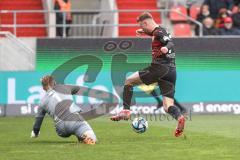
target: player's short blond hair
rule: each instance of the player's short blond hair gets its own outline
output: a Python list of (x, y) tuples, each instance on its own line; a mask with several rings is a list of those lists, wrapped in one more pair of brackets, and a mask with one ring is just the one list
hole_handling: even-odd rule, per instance
[(137, 22), (141, 22), (147, 19), (153, 19), (152, 15), (148, 12), (144, 12), (140, 14), (137, 18)]
[(50, 75), (47, 75), (41, 78), (41, 83), (43, 87), (49, 86), (53, 87), (56, 83), (54, 77)]

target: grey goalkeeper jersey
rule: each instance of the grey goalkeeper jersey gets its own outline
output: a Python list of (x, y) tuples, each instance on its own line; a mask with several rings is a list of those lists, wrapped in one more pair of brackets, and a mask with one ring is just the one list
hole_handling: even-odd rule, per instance
[[(54, 120), (56, 124), (61, 121), (83, 121), (83, 119), (79, 113), (81, 112), (81, 108), (74, 103), (72, 99), (73, 98), (71, 94), (73, 94), (73, 90), (75, 93), (78, 88), (70, 88), (70, 94), (63, 94), (58, 92), (54, 89), (49, 90), (41, 100), (39, 105), (38, 112), (36, 116), (35, 125), (34, 123), (33, 129), (36, 135), (39, 131), (44, 117), (47, 112)], [(62, 86), (58, 87), (61, 88), (61, 87)]]

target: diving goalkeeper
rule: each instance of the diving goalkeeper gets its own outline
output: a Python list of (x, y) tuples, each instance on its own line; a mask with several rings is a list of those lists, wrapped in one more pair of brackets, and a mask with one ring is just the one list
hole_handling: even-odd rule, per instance
[[(69, 97), (69, 95), (67, 95), (59, 93), (55, 90), (58, 86), (56, 82), (52, 76), (44, 76), (41, 81), (43, 89), (46, 91), (46, 94), (41, 100), (35, 120), (31, 134), (31, 138), (36, 138), (39, 136), (40, 132), (41, 125), (45, 115), (47, 113), (52, 117), (55, 123), (55, 127), (57, 134), (61, 137), (68, 137), (72, 135), (76, 136), (79, 142), (82, 142), (86, 144), (95, 144), (97, 140), (97, 139), (92, 129), (88, 123), (83, 119), (80, 113), (81, 112), (81, 108), (76, 105)], [(70, 93), (73, 94), (77, 93), (80, 88), (78, 87), (73, 87), (71, 88), (70, 89)]]

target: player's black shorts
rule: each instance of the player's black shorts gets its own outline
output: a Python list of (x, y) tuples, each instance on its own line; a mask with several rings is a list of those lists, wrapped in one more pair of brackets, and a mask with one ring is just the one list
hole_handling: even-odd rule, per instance
[(150, 66), (139, 71), (139, 74), (140, 78), (144, 84), (149, 85), (157, 82), (161, 91), (161, 93), (162, 95), (170, 98), (174, 98), (175, 91), (176, 75), (176, 67), (172, 67), (164, 64), (151, 64)]

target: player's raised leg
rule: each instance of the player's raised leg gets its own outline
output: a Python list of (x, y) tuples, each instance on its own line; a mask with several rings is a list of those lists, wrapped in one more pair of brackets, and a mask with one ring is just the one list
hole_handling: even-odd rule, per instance
[(130, 119), (130, 111), (131, 101), (133, 93), (133, 87), (144, 83), (142, 81), (140, 78), (139, 73), (138, 71), (128, 77), (125, 81), (123, 91), (123, 110), (116, 115), (111, 117), (111, 120), (115, 121), (126, 120)]

